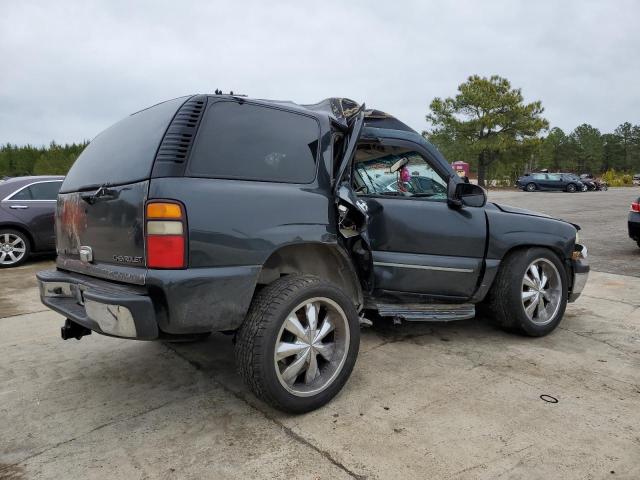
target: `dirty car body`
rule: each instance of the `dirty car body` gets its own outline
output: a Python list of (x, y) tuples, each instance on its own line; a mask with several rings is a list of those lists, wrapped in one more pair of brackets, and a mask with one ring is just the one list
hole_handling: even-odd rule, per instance
[[(275, 286), (287, 281), (292, 288), (328, 288), (326, 296), (315, 293), (310, 304), (299, 303), (291, 326), (292, 313), (275, 322), (274, 344), (277, 382), (249, 361), (242, 374), (274, 385), (254, 389), (276, 407), (291, 411), (306, 411), (327, 402), (341, 387), (332, 385), (353, 367), (356, 335), (349, 313), (414, 321), (441, 321), (474, 317), (476, 304), (501, 297), (492, 293), (504, 262), (507, 270), (528, 267), (514, 297), (520, 315), (543, 318), (528, 334), (548, 334), (542, 320), (558, 323), (566, 303), (579, 297), (589, 271), (586, 248), (576, 242), (578, 226), (529, 211), (488, 203), (483, 189), (462, 182), (439, 152), (420, 135), (394, 117), (336, 97), (311, 105), (251, 99), (232, 95), (197, 95), (171, 100), (134, 114), (98, 136), (85, 150), (67, 176), (57, 201), (57, 269), (38, 273), (42, 302), (68, 319), (65, 337), (79, 337), (91, 331), (124, 338), (174, 340), (218, 331), (237, 332), (241, 362), (256, 350), (254, 323), (264, 321), (269, 295), (286, 295)], [(516, 258), (526, 254), (531, 266), (520, 267)], [(279, 351), (297, 344), (296, 355)], [(288, 331), (298, 331), (295, 343), (287, 339)], [(336, 342), (329, 350), (323, 332)], [(557, 273), (557, 280), (543, 280)], [(398, 183), (389, 189), (389, 179)]]

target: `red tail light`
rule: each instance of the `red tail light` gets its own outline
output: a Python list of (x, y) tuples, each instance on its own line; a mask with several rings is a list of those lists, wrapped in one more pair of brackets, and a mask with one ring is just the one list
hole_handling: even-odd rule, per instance
[(146, 259), (147, 267), (161, 269), (178, 269), (186, 267), (187, 250), (186, 231), (186, 215), (182, 206), (176, 202), (161, 201), (154, 201), (146, 204), (145, 215)]
[(640, 213), (640, 200), (635, 202), (634, 202), (631, 204), (630, 211)]

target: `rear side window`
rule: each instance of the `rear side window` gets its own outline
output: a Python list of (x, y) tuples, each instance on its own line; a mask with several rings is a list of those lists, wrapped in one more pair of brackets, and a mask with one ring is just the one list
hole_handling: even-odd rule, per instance
[(207, 111), (201, 123), (188, 168), (188, 175), (218, 178), (225, 178), (294, 183), (309, 183), (315, 178), (316, 162), (319, 140), (319, 123), (312, 117), (278, 109), (245, 103), (229, 102), (215, 102)]
[(62, 183), (61, 181), (57, 181), (53, 182), (49, 182), (37, 183), (22, 189), (11, 197), (10, 200), (56, 200), (58, 192)]

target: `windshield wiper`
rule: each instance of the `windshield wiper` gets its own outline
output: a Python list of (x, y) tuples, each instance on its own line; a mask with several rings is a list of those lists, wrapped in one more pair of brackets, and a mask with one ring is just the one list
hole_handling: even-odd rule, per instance
[(395, 191), (384, 191), (383, 192), (379, 192), (377, 193), (381, 195), (398, 196), (404, 196), (405, 194), (406, 193)]
[(83, 200), (92, 205), (101, 198), (106, 198), (113, 199), (119, 197), (119, 192), (115, 190), (108, 188), (111, 184), (105, 183), (105, 184), (98, 186), (97, 190), (92, 193), (81, 193), (80, 196)]

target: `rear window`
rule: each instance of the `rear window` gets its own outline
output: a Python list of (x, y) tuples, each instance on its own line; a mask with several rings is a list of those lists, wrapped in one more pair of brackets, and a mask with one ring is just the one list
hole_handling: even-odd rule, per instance
[(177, 110), (185, 101), (186, 96), (167, 101), (133, 114), (117, 123), (101, 133), (88, 145), (73, 165), (65, 179), (60, 192), (71, 192), (95, 187), (106, 183), (116, 185), (132, 183), (149, 178), (156, 152), (167, 128)]
[(246, 103), (220, 101), (210, 106), (202, 120), (186, 174), (193, 176), (254, 180), (291, 183), (309, 183), (315, 178), (316, 162), (319, 140), (319, 124), (314, 118), (288, 111)]

